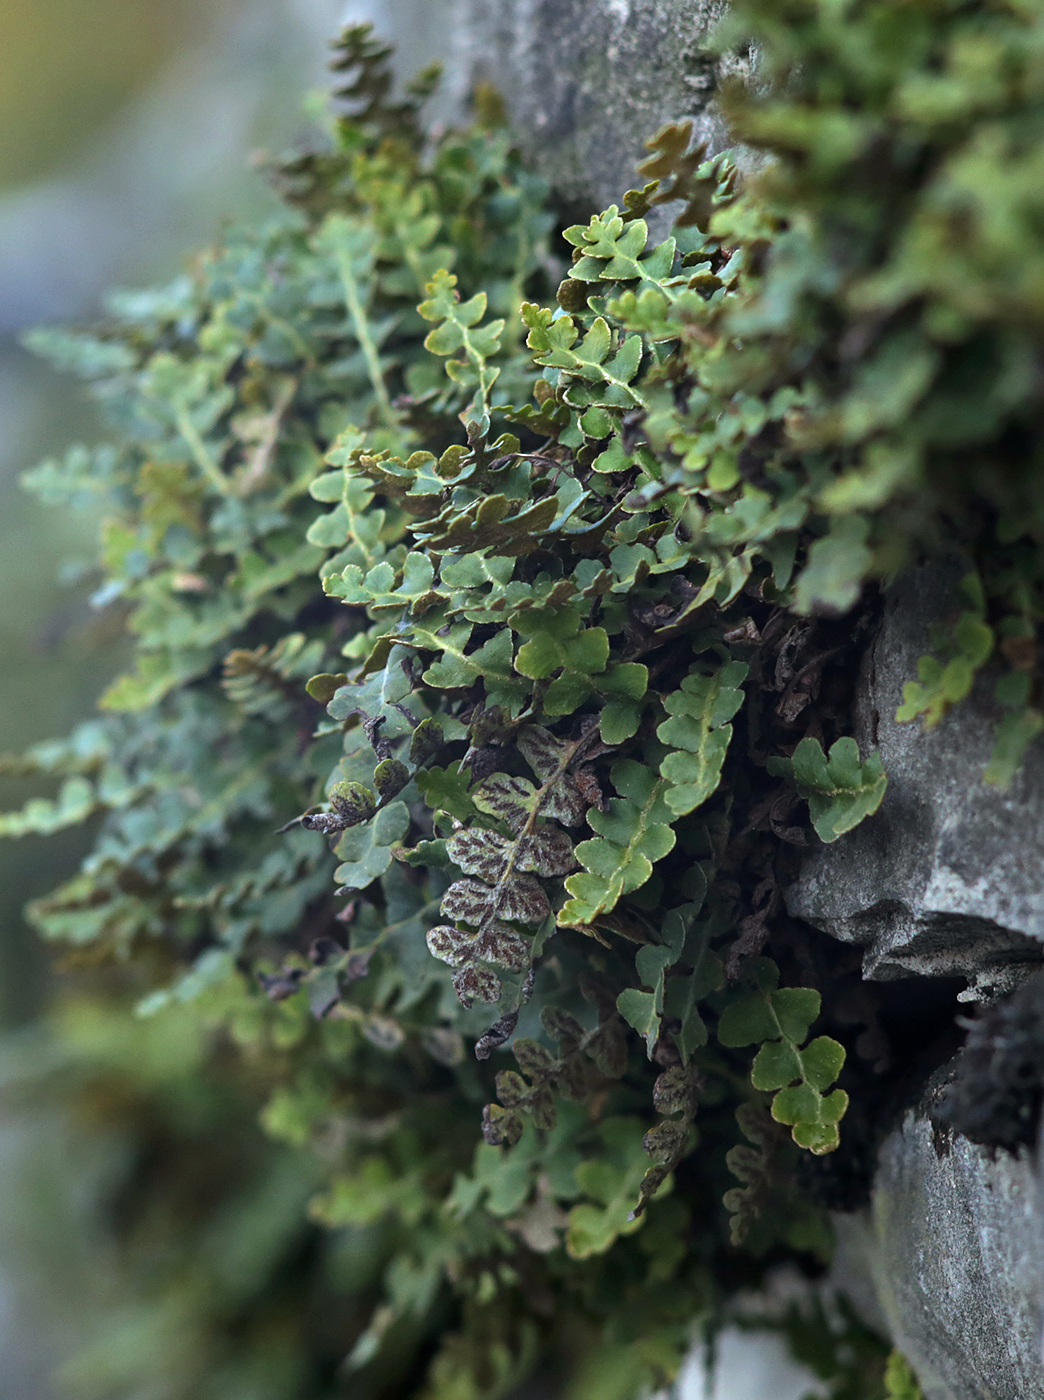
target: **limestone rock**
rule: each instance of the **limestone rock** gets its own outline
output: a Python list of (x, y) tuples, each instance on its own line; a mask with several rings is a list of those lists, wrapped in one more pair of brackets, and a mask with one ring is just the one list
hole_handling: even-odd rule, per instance
[(971, 984), (962, 999), (987, 997), (1013, 987), (1044, 960), (1044, 743), (1035, 743), (1010, 789), (1004, 793), (982, 782), (998, 712), (986, 687), (978, 690), (927, 735), (918, 724), (897, 724), (894, 718), (906, 680), (916, 677), (917, 658), (932, 648), (932, 626), (954, 615), (953, 587), (960, 576), (959, 560), (914, 571), (888, 592), (880, 631), (865, 658), (859, 686), (856, 733), (863, 753), (878, 747), (890, 780), (880, 812), (834, 844), (820, 848), (807, 861), (787, 900), (789, 912), (847, 942), (865, 946), (865, 975), (881, 980), (913, 975), (964, 975)]
[(516, 137), (559, 195), (580, 218), (619, 200), (637, 181), (636, 167), (645, 154), (644, 142), (666, 123), (692, 117), (699, 137), (715, 152), (729, 144), (724, 124), (713, 109), (712, 98), (717, 81), (743, 61), (708, 57), (703, 43), (725, 9), (724, 0), (380, 0), (354, 0), (348, 18), (373, 20), (397, 44), (399, 68), (405, 76), (435, 58), (446, 68), (446, 92), (435, 118), (452, 117), (475, 79), (489, 80), (504, 97)]
[(715, 151), (728, 144), (725, 127), (708, 105), (721, 67), (704, 53), (702, 44), (725, 8), (721, 0), (472, 0), (470, 53), (475, 71), (495, 83), (506, 99), (513, 125), (541, 169), (563, 197), (585, 207), (619, 203), (624, 192), (637, 182), (636, 167), (645, 154), (644, 141), (666, 123), (692, 116), (699, 136)]
[(885, 1140), (875, 1178), (867, 1251), (879, 1302), (895, 1342), (913, 1364), (927, 1400), (1044, 1400), (1044, 1366), (1041, 1359), (1042, 1303), (1044, 1299), (1044, 1194), (1037, 1165), (1025, 1148), (1016, 1156), (1002, 1150), (996, 1155), (958, 1135), (939, 1134), (922, 1107)]

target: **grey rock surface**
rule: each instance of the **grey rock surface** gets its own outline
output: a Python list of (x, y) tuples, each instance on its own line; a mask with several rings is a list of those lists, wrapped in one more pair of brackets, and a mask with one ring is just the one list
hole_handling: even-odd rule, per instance
[(1044, 1365), (1041, 1358), (1042, 1306), (1044, 1299), (1044, 1192), (1036, 1162), (1025, 1150), (1017, 1157), (1001, 1150), (996, 1156), (958, 1136), (940, 1135), (923, 1112), (910, 1113), (882, 1147), (874, 1188), (866, 1251), (880, 1304), (895, 1341), (914, 1366), (927, 1400), (1044, 1400)]
[(354, 0), (348, 17), (371, 20), (398, 45), (400, 70), (406, 75), (433, 58), (445, 64), (447, 92), (435, 116), (450, 117), (476, 79), (491, 81), (505, 99), (514, 130), (528, 155), (580, 217), (616, 201), (638, 182), (637, 167), (645, 155), (644, 142), (668, 122), (692, 117), (698, 137), (714, 152), (729, 144), (724, 126), (711, 101), (716, 83), (737, 61), (711, 58), (705, 51), (706, 39), (726, 7), (723, 0)]
[(667, 122), (693, 117), (699, 137), (715, 151), (728, 144), (725, 127), (709, 105), (721, 66), (704, 51), (707, 36), (725, 8), (721, 0), (471, 0), (469, 55), (475, 73), (490, 79), (504, 95), (514, 125), (539, 166), (563, 196), (583, 205), (619, 203), (624, 192), (637, 182), (636, 167), (645, 154), (643, 142)]
[(932, 649), (932, 627), (959, 611), (953, 600), (961, 566), (956, 562), (919, 569), (890, 590), (881, 627), (863, 662), (857, 713), (857, 736), (863, 753), (878, 747), (889, 776), (888, 792), (878, 813), (835, 843), (814, 852), (788, 896), (788, 911), (841, 939), (865, 947), (864, 966), (867, 977), (882, 980), (913, 975), (967, 977), (969, 985), (963, 999), (987, 997), (1010, 989), (1044, 960), (1044, 744), (1036, 743), (1007, 793), (984, 784), (981, 775), (990, 755), (997, 712), (987, 690), (978, 690), (927, 735), (918, 724), (898, 724), (894, 718), (905, 682), (917, 676), (917, 658)]

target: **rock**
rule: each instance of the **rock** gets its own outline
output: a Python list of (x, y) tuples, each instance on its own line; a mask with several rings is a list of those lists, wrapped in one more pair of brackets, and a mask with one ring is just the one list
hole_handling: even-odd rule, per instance
[(476, 79), (490, 81), (504, 97), (514, 131), (529, 156), (579, 218), (615, 202), (638, 181), (637, 166), (646, 153), (644, 143), (666, 123), (692, 117), (698, 137), (714, 152), (728, 144), (726, 127), (711, 105), (714, 88), (724, 74), (743, 65), (737, 60), (713, 59), (703, 51), (704, 42), (725, 8), (723, 0), (383, 0), (358, 0), (348, 8), (351, 19), (370, 19), (399, 46), (399, 68), (406, 76), (434, 58), (445, 64), (447, 97), (436, 109), (437, 118), (449, 117)]
[[(864, 658), (858, 685), (856, 732), (863, 753), (878, 748), (890, 778), (880, 812), (840, 840), (811, 854), (786, 901), (791, 914), (864, 949), (864, 975), (875, 980), (961, 975), (969, 984), (961, 999), (991, 999), (1023, 983), (1044, 961), (1044, 751), (1036, 745), (1007, 793), (982, 782), (997, 716), (987, 685), (978, 688), (930, 733), (894, 719), (905, 682), (917, 675), (917, 657), (932, 649), (932, 627), (955, 616), (959, 559), (915, 570), (888, 591), (880, 629)], [(845, 1233), (850, 1275), (871, 1274), (889, 1332), (915, 1367), (927, 1400), (1044, 1400), (1041, 1332), (1044, 1295), (1044, 1195), (1037, 1162), (1028, 1147), (997, 1151), (932, 1123), (929, 1110), (994, 1131), (1002, 1085), (971, 1083), (974, 1075), (996, 1070), (987, 1020), (976, 1034), (986, 1047), (960, 1057), (934, 1077), (923, 1100), (884, 1141), (874, 1178), (871, 1211), (861, 1230), (853, 1217)], [(1002, 1006), (991, 1016), (1005, 1027), (1011, 1017)], [(863, 1246), (853, 1263), (852, 1238), (862, 1233)]]
[(979, 1011), (964, 1049), (931, 1078), (917, 1105), (886, 1138), (878, 1156), (869, 1215), (849, 1222), (840, 1235), (851, 1266), (854, 1240), (859, 1263), (848, 1272), (858, 1279), (860, 1267), (874, 1282), (886, 1328), (915, 1367), (927, 1400), (1044, 1400), (1042, 1325), (1044, 1321), (1044, 1187), (1039, 1160), (1040, 1108), (1044, 1064), (1041, 1059), (1044, 975), (1037, 975), (1012, 996)]
[(725, 8), (721, 0), (472, 0), (469, 52), (474, 72), (492, 81), (504, 95), (513, 126), (541, 170), (580, 214), (616, 202), (638, 181), (636, 167), (645, 154), (644, 142), (668, 122), (693, 117), (699, 137), (717, 151), (728, 144), (726, 128), (709, 106), (716, 82), (724, 69), (704, 52), (703, 43)]
[(881, 627), (865, 658), (860, 682), (855, 731), (863, 752), (878, 748), (889, 776), (888, 792), (878, 813), (832, 845), (821, 847), (808, 859), (786, 902), (789, 912), (845, 941), (864, 946), (864, 975), (880, 980), (909, 976), (965, 976), (969, 984), (962, 1000), (991, 997), (1015, 986), (1044, 961), (1044, 744), (1036, 743), (1007, 793), (985, 784), (981, 775), (990, 755), (997, 712), (987, 687), (979, 688), (928, 734), (917, 724), (897, 724), (894, 717), (906, 681), (917, 676), (917, 658), (932, 649), (932, 626), (955, 616), (954, 587), (960, 576), (959, 560), (917, 569), (888, 591)]
[(1044, 1400), (1044, 1366), (1041, 1359), (1042, 1304), (1044, 1300), (1044, 1193), (1035, 1160), (1024, 1147), (1017, 1156), (1001, 1150), (994, 1158), (988, 1149), (934, 1128), (923, 1106), (884, 1141), (875, 1178), (866, 1252), (880, 1304), (895, 1342), (915, 1367), (926, 1400)]

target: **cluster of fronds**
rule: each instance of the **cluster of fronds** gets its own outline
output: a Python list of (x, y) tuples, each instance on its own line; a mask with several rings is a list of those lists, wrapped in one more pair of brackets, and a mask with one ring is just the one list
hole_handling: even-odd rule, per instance
[[(854, 657), (873, 620), (874, 587), (941, 542), (965, 552), (968, 577), (946, 656), (926, 659), (903, 712), (936, 723), (998, 651), (998, 750), (987, 777), (1006, 781), (1039, 728), (1035, 637), (1041, 614), (1040, 371), (1040, 115), (1034, 60), (1044, 21), (1033, 6), (745, 1), (735, 9), (759, 41), (766, 91), (725, 95), (738, 138), (774, 157), (743, 179), (727, 155), (706, 160), (680, 126), (653, 141), (646, 188), (565, 235), (573, 257), (558, 291), (545, 195), (497, 129), (422, 139), (414, 96), (390, 106), (385, 60), (364, 31), (348, 31), (339, 57), (357, 110), (339, 121), (334, 149), (282, 171), (293, 208), (280, 222), (231, 236), (171, 289), (118, 301), (115, 321), (95, 337), (42, 336), (44, 347), (95, 380), (119, 442), (39, 468), (30, 483), (46, 497), (99, 504), (106, 515), (99, 603), (126, 610), (138, 661), (103, 699), (106, 716), (34, 754), (40, 770), (66, 775), (60, 795), (4, 820), (7, 832), (50, 830), (104, 814), (84, 872), (34, 911), (44, 933), (128, 962), (149, 1015), (191, 1015), (245, 1095), (267, 1095), (266, 1130), (306, 1152), (311, 1211), (355, 1262), (335, 1282), (352, 1299), (324, 1354), (347, 1355), (353, 1394), (468, 1399), (502, 1394), (564, 1335), (579, 1339), (573, 1393), (628, 1397), (674, 1373), (696, 1314), (756, 1277), (765, 1250), (825, 1251), (823, 1222), (797, 1189), (797, 1148), (832, 1153), (848, 1101), (843, 1044), (811, 1030), (831, 985), (805, 986), (816, 965), (782, 907), (801, 847), (838, 838), (880, 807), (888, 777), (846, 732)], [(674, 234), (652, 245), (645, 216), (655, 203), (683, 200)], [(318, 1362), (279, 1394), (321, 1395), (336, 1384)], [(881, 1366), (866, 1366), (866, 1395), (880, 1394)]]

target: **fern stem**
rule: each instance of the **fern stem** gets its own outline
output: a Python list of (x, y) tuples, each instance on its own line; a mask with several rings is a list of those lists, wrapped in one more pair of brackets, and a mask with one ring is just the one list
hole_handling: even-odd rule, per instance
[(175, 419), (178, 430), (188, 446), (195, 463), (208, 481), (218, 493), (227, 496), (231, 495), (233, 491), (232, 484), (221, 468), (192, 421), (187, 410), (181, 406), (175, 408)]
[(377, 347), (372, 337), (360, 296), (358, 285), (352, 267), (350, 254), (344, 249), (338, 252), (338, 264), (347, 306), (351, 317), (356, 337), (366, 362), (368, 374), (376, 398), (380, 416), (386, 425), (395, 426), (397, 422), (380, 366)]
[(531, 251), (530, 242), (524, 220), (519, 228), (516, 256), (516, 271), (511, 281), (510, 296), (510, 313), (506, 319), (506, 327), (509, 337), (509, 345), (512, 353), (523, 353), (526, 329), (522, 314), (522, 308), (526, 300), (525, 283), (531, 270), (529, 264)]

